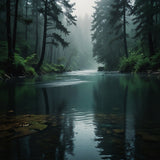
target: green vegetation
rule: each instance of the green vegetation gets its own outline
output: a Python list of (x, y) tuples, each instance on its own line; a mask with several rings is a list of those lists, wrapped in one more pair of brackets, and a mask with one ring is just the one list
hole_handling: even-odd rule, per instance
[[(31, 55), (24, 58), (17, 53), (14, 53), (14, 62), (11, 66), (8, 64), (8, 60), (6, 54), (4, 54), (0, 55), (0, 75), (1, 79), (5, 79), (5, 78), (9, 79), (13, 76), (23, 76), (30, 77), (37, 76), (37, 74), (35, 70), (35, 67), (38, 61), (37, 55), (35, 54), (31, 54)], [(65, 71), (64, 65), (60, 64), (60, 65), (44, 63), (41, 67), (39, 73), (39, 74), (52, 73), (50, 72), (60, 73)], [(1, 52), (3, 50), (2, 54), (3, 53), (7, 52), (6, 42), (2, 42), (0, 48)], [(19, 50), (21, 49), (16, 49)]]
[(41, 72), (44, 73), (51, 73), (52, 72), (61, 73), (65, 71), (64, 65), (58, 65), (52, 64), (54, 65), (48, 64), (43, 64), (41, 68)]
[(70, 34), (69, 26), (76, 24), (76, 16), (73, 15), (74, 6), (75, 4), (67, 0), (61, 1), (51, 1), (47, 0), (45, 1), (41, 0), (39, 1), (33, 0), (29, 1), (27, 0), (21, 2), (17, 0), (13, 2), (8, 0), (0, 2), (0, 36), (0, 78), (8, 78), (20, 76), (36, 76), (37, 74), (55, 72), (59, 73), (64, 71), (64, 66), (60, 65), (62, 61), (58, 58), (62, 57), (62, 54), (57, 56), (54, 49), (60, 45), (64, 48), (69, 45), (68, 39), (67, 41), (66, 36)]
[(150, 58), (146, 56), (143, 54), (131, 53), (128, 58), (125, 57), (121, 58), (120, 63), (119, 70), (122, 72), (144, 72), (155, 71), (159, 71), (160, 67), (160, 60), (159, 62), (160, 57), (160, 53), (155, 54), (155, 55), (150, 57)]
[(160, 68), (160, 38), (160, 12), (159, 8), (160, 6), (160, 2), (156, 0), (135, 0), (134, 3), (129, 0), (100, 0), (96, 2), (95, 10), (93, 16), (92, 27), (93, 35), (92, 33), (93, 49), (93, 55), (98, 63), (104, 64), (106, 70), (119, 70), (122, 72), (147, 72), (158, 71)]

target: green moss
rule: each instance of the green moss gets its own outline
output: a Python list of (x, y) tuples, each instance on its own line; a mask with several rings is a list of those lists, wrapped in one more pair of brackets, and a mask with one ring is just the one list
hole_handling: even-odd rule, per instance
[(31, 129), (36, 130), (40, 130), (41, 131), (47, 128), (47, 126), (48, 125), (37, 122), (33, 122), (35, 121), (31, 122), (31, 126), (30, 124), (29, 129), (33, 130)]
[(43, 130), (47, 128), (49, 123), (50, 124), (51, 124), (56, 122), (54, 117), (50, 117), (46, 115), (22, 115), (9, 117), (5, 115), (1, 115), (0, 118), (0, 131), (1, 133), (0, 138), (4, 138), (11, 139), (20, 137), (29, 135)]

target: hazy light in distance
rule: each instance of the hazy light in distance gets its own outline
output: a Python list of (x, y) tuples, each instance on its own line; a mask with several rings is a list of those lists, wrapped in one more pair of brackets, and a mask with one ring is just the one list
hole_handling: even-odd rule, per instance
[(75, 2), (76, 3), (75, 8), (76, 9), (75, 12), (76, 15), (82, 17), (86, 15), (84, 14), (88, 14), (90, 17), (93, 13), (94, 8), (93, 10), (94, 2), (96, 0), (71, 0), (71, 2)]

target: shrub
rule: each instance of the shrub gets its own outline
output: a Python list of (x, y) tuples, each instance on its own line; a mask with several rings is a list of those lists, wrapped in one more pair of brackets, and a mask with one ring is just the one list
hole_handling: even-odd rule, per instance
[[(145, 63), (143, 63), (144, 57), (144, 55), (142, 54), (137, 54), (134, 52), (130, 54), (128, 58), (124, 57), (120, 59), (120, 64), (119, 68), (120, 72), (135, 72), (137, 69), (137, 71), (142, 69), (144, 65), (146, 65), (148, 60), (146, 59)], [(142, 67), (141, 69), (139, 68)]]
[(36, 73), (34, 68), (30, 66), (26, 66), (25, 69), (26, 74), (30, 76), (36, 76), (38, 74)]
[(25, 66), (25, 62), (24, 58), (19, 55), (20, 54), (15, 53), (14, 57), (15, 59), (14, 64), (17, 66), (15, 67), (22, 66), (24, 67)]
[(158, 53), (151, 57), (151, 68), (152, 70), (156, 70), (160, 68), (160, 50)]
[(136, 63), (137, 58), (135, 54), (131, 54), (128, 58), (124, 57), (120, 59), (120, 67), (119, 67), (121, 72), (132, 72), (134, 69), (134, 67)]
[(43, 64), (41, 67), (41, 71), (44, 73), (49, 73), (54, 71), (54, 69), (51, 65), (47, 64)]
[(134, 68), (135, 72), (145, 72), (150, 69), (150, 61), (148, 57), (143, 58), (145, 57), (140, 57), (137, 62)]
[(64, 69), (64, 65), (60, 64), (61, 65), (56, 65), (57, 71), (60, 72), (64, 72), (65, 68)]
[(27, 57), (26, 56), (25, 63), (27, 65), (33, 65), (37, 64), (37, 55), (35, 54), (33, 54), (31, 55)]

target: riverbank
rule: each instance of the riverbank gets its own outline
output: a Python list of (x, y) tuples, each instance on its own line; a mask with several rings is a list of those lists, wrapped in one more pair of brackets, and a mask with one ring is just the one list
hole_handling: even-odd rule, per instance
[(39, 75), (43, 75), (49, 73), (62, 73), (66, 70), (65, 69), (64, 65), (60, 64), (52, 64), (44, 63), (37, 72), (36, 70), (37, 58), (38, 57), (34, 54), (30, 56), (29, 56), (25, 59), (17, 54), (15, 54), (15, 56), (14, 63), (11, 64), (6, 60), (0, 62), (0, 79), (2, 80), (13, 79), (18, 77), (29, 78), (35, 77)]
[(61, 73), (65, 72), (64, 66), (63, 65), (59, 65), (51, 64), (53, 65), (47, 64), (43, 64), (39, 71), (37, 73), (34, 68), (34, 67), (31, 66), (27, 66), (21, 69), (16, 69), (16, 68), (12, 71), (14, 72), (8, 72), (5, 70), (1, 69), (0, 72), (0, 80), (8, 80), (16, 78), (31, 78), (36, 77), (40, 75), (44, 75), (50, 73)]

